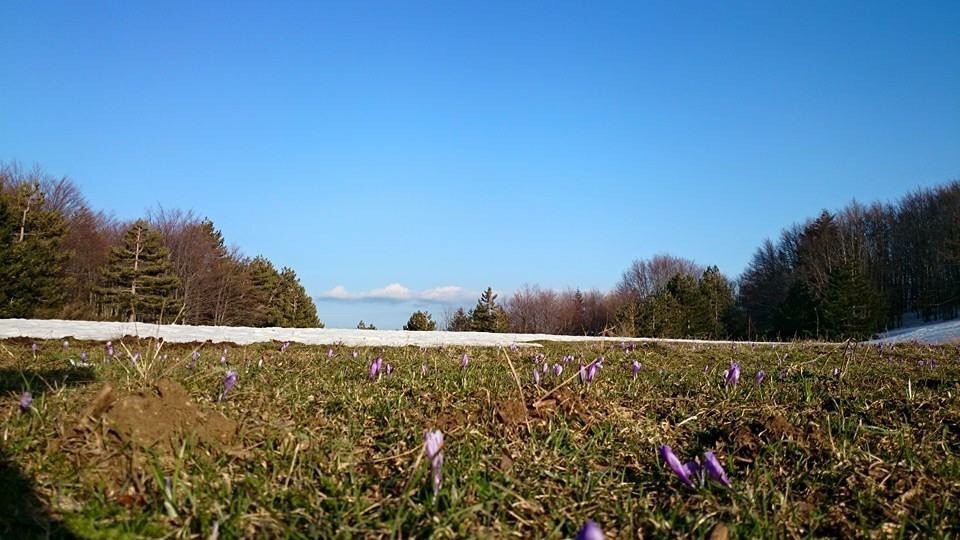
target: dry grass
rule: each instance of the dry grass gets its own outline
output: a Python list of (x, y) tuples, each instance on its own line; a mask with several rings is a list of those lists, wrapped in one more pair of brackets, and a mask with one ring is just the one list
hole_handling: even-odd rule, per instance
[[(610, 536), (704, 536), (723, 523), (734, 537), (881, 536), (939, 537), (960, 535), (960, 355), (954, 347), (845, 348), (798, 345), (787, 348), (647, 345), (632, 351), (601, 344), (544, 344), (550, 366), (569, 353), (578, 359), (533, 385), (531, 350), (468, 349), (470, 366), (462, 372), (457, 364), (464, 349), (363, 349), (335, 348), (292, 346), (281, 355), (276, 344), (227, 346), (227, 367), (219, 362), (224, 345), (204, 345), (195, 369), (189, 355), (197, 347), (125, 340), (117, 352), (142, 351), (141, 362), (105, 358), (103, 343), (42, 343), (35, 359), (26, 340), (8, 340), (0, 357), (2, 444), (0, 455), (0, 536), (165, 537), (208, 537), (216, 523), (221, 537), (571, 537), (587, 517), (599, 522)], [(697, 490), (682, 485), (660, 461), (656, 449), (667, 443), (684, 459), (713, 450), (728, 470), (734, 489), (710, 483)], [(436, 427), (445, 432), (444, 480), (439, 496), (434, 500), (422, 447), (423, 432)], [(606, 359), (595, 382), (552, 389), (600, 354)], [(734, 358), (743, 364), (743, 379), (734, 389), (722, 386), (722, 372)], [(379, 354), (396, 370), (373, 383), (367, 377), (368, 363)], [(224, 402), (217, 401), (226, 368), (239, 372), (239, 383)], [(33, 409), (21, 415), (16, 401), (24, 388), (34, 393)], [(644, 364), (638, 379), (632, 379), (625, 361), (636, 358)], [(91, 367), (71, 367), (82, 349), (88, 351)], [(761, 386), (753, 382), (758, 368), (769, 374)], [(222, 414), (232, 430), (223, 436)]]

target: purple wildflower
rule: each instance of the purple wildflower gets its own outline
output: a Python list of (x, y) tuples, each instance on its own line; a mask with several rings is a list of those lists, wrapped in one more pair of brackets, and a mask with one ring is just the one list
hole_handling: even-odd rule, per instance
[(579, 379), (581, 383), (582, 384), (587, 382), (587, 373), (585, 367), (581, 364), (580, 364), (578, 373), (579, 375)]
[(692, 462), (684, 465), (674, 453), (669, 445), (661, 445), (660, 450), (661, 456), (668, 465), (680, 479), (684, 483), (690, 486), (694, 485), (691, 477), (697, 471), (693, 470), (695, 466)]
[(191, 361), (190, 368), (192, 369), (196, 367), (197, 362), (200, 357), (200, 353), (199, 350), (194, 350), (191, 355)]
[(224, 365), (227, 363), (227, 349), (224, 349), (221, 356), (220, 361), (221, 364)]
[(518, 347), (516, 343), (512, 343), (510, 346), (511, 353), (512, 352), (517, 352), (518, 348)]
[(431, 463), (431, 468), (433, 483), (434, 497), (437, 496), (440, 488), (442, 476), (441, 470), (443, 461), (443, 433), (439, 430), (429, 430), (425, 435), (425, 451)]
[(224, 400), (229, 392), (235, 385), (237, 381), (238, 376), (236, 372), (237, 371), (229, 370), (223, 380), (223, 390), (220, 396), (219, 400), (222, 401)]
[(284, 341), (280, 347), (279, 351), (280, 353), (284, 353), (289, 347), (290, 346), (290, 342), (288, 341)]
[(721, 464), (712, 451), (707, 451), (704, 455), (704, 463), (703, 467), (709, 475), (712, 478), (720, 482), (727, 487), (732, 487), (730, 482)]
[(540, 384), (541, 375), (540, 374), (540, 370), (539, 370), (535, 367), (533, 370), (533, 378), (536, 385)]
[(38, 347), (37, 343), (33, 342), (31, 346), (31, 348), (33, 355), (36, 355), (38, 351), (39, 347)]
[(327, 357), (328, 359), (332, 359), (334, 356), (334, 352), (332, 348), (330, 349), (328, 349)]
[(757, 385), (761, 385), (765, 377), (765, 373), (763, 370), (759, 370), (756, 374), (755, 378), (755, 382)]
[(731, 362), (730, 368), (725, 372), (725, 384), (728, 386), (735, 386), (739, 380), (740, 376), (741, 368), (740, 364), (736, 362)]
[(87, 361), (88, 356), (86, 352), (84, 351), (80, 354), (81, 362), (86, 363)]
[(66, 340), (64, 340), (63, 343), (63, 349), (65, 350), (69, 348), (69, 342)]
[(590, 364), (587, 370), (587, 382), (592, 382), (596, 376), (601, 365), (601, 364), (595, 362)]
[(355, 350), (350, 354), (352, 354), (352, 358), (355, 359), (358, 357), (359, 352)]
[(392, 365), (388, 363), (386, 366), (385, 371), (387, 376), (391, 375), (394, 369)]
[(631, 366), (632, 377), (635, 378), (637, 377), (641, 369), (642, 365), (639, 361), (635, 360), (633, 360)]
[(547, 363), (543, 363), (541, 367), (542, 374), (546, 375), (549, 371), (549, 366)]
[(583, 526), (578, 532), (576, 536), (576, 540), (604, 540), (605, 536), (604, 533), (597, 523), (592, 520), (588, 519)]
[(554, 365), (553, 370), (555, 375), (559, 377), (561, 374), (563, 370), (563, 366), (558, 363)]
[(466, 369), (469, 363), (469, 358), (468, 356), (465, 352), (462, 356), (460, 361), (459, 366), (461, 370)]
[(30, 408), (33, 400), (32, 395), (29, 391), (24, 391), (19, 400), (19, 407), (22, 413), (26, 413)]
[(106, 344), (106, 348), (107, 356), (111, 359), (114, 355), (114, 349), (112, 344), (109, 340)]
[(369, 377), (371, 380), (379, 377), (383, 362), (383, 357), (378, 357), (370, 364), (369, 373)]

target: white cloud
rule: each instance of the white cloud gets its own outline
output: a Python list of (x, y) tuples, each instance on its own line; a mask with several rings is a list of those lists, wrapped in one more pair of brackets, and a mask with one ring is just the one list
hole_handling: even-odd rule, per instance
[(431, 288), (421, 291), (414, 291), (398, 283), (393, 283), (383, 287), (357, 293), (351, 293), (343, 285), (338, 285), (318, 296), (322, 300), (349, 301), (419, 302), (444, 303), (459, 303), (473, 300), (478, 294), (474, 292), (467, 290), (462, 287), (450, 285)]

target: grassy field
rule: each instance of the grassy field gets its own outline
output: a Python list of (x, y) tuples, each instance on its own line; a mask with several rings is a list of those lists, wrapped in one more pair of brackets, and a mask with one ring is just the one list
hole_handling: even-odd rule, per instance
[[(960, 535), (960, 354), (955, 347), (896, 346), (892, 348), (798, 345), (780, 347), (645, 345), (630, 351), (613, 344), (545, 344), (542, 350), (307, 347), (294, 344), (281, 354), (278, 345), (166, 345), (130, 339), (113, 343), (116, 356), (108, 359), (104, 342), (40, 342), (35, 353), (29, 340), (0, 341), (0, 419), (0, 538), (43, 536), (208, 538), (263, 537), (475, 537), (570, 538), (590, 518), (611, 537), (852, 537), (947, 537)], [(663, 463), (658, 450), (667, 443), (684, 462), (713, 451), (729, 475), (732, 488), (707, 480), (688, 487)], [(435, 428), (444, 434), (442, 481), (434, 497), (430, 459), (424, 455), (424, 433)], [(602, 355), (604, 359), (593, 381), (583, 385), (576, 372)], [(743, 366), (738, 385), (725, 385), (724, 373), (734, 359)], [(542, 352), (550, 371), (536, 385), (532, 373)], [(369, 379), (370, 362), (382, 355), (384, 369), (376, 380)], [(235, 386), (219, 401), (228, 369), (237, 373)], [(29, 390), (34, 401), (21, 413), (18, 400)], [(629, 361), (643, 364), (634, 379)], [(767, 375), (759, 385), (754, 377), (761, 368)]]

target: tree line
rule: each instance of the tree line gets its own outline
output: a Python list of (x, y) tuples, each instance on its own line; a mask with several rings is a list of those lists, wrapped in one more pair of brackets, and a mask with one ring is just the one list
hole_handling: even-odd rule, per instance
[(102, 211), (92, 209), (76, 184), (68, 178), (54, 178), (36, 167), (27, 171), (16, 163), (0, 165), (0, 318), (46, 318), (135, 321), (204, 325), (322, 327), (312, 301), (292, 268), (277, 268), (262, 255), (251, 258), (230, 247), (213, 222), (188, 211), (160, 209), (132, 222), (120, 222)]
[[(823, 211), (820, 215), (785, 228), (776, 241), (767, 240), (757, 249), (744, 272), (734, 280), (727, 277), (715, 266), (703, 266), (691, 260), (667, 254), (633, 262), (623, 273), (618, 283), (609, 292), (572, 290), (557, 291), (526, 285), (499, 304), (492, 289), (485, 290), (472, 310), (459, 309), (446, 315), (443, 327), (450, 331), (470, 331), (724, 339), (825, 339), (866, 338), (879, 331), (900, 326), (908, 317), (925, 321), (954, 318), (960, 313), (960, 180), (933, 188), (917, 190), (892, 203), (861, 204), (855, 201), (835, 212)], [(428, 312), (415, 312), (405, 329), (431, 330), (436, 326)]]

